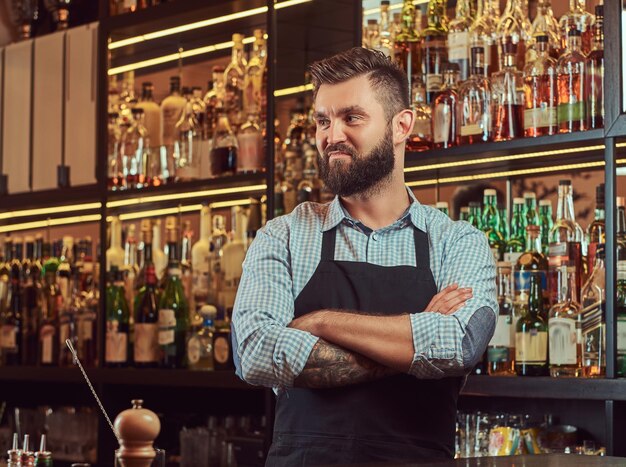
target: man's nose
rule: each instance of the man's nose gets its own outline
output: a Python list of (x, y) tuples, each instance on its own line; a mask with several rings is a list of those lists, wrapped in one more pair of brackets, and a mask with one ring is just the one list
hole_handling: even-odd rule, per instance
[(328, 144), (335, 144), (341, 142), (345, 142), (347, 138), (344, 131), (344, 126), (342, 120), (334, 120), (329, 126), (328, 132), (327, 136)]

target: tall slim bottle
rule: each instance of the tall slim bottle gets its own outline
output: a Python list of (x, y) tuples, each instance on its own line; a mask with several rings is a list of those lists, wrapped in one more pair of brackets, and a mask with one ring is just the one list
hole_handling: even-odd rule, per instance
[(13, 258), (9, 266), (10, 270), (10, 280), (9, 284), (7, 305), (0, 317), (0, 338), (1, 346), (0, 350), (5, 366), (19, 366), (22, 362), (22, 353), (24, 348), (23, 317), (22, 313), (23, 309), (23, 297), (22, 293), (23, 275), (21, 265), (21, 259), (22, 251), (21, 238), (15, 237), (14, 242), (15, 248)]
[(432, 106), (432, 124), (433, 148), (449, 148), (460, 144), (460, 123), (458, 85), (459, 66), (454, 63), (448, 63), (444, 70), (444, 82), (440, 91), (435, 94)]
[(591, 272), (595, 263), (596, 252), (599, 245), (604, 245), (606, 233), (605, 220), (605, 185), (602, 183), (596, 187), (596, 199), (595, 216), (593, 222), (588, 226), (587, 233), (589, 243), (587, 253), (588, 271)]
[(152, 238), (153, 242), (152, 247), (152, 255), (155, 266), (157, 278), (159, 282), (163, 280), (167, 269), (168, 259), (162, 247), (161, 234), (161, 220), (157, 219), (152, 227)]
[(381, 14), (380, 19), (380, 49), (387, 57), (392, 57), (394, 48), (395, 38), (392, 38), (392, 26), (389, 14), (390, 2), (389, 0), (382, 0), (380, 3)]
[(474, 21), (470, 29), (470, 41), (471, 47), (479, 47), (483, 49), (483, 54), (485, 62), (484, 72), (486, 77), (490, 77), (494, 73), (500, 69), (498, 54), (497, 35), (497, 22), (500, 16), (499, 0), (477, 0), (477, 13)]
[(553, 12), (550, 0), (539, 0), (537, 6), (537, 13), (531, 25), (531, 33), (529, 42), (526, 53), (526, 66), (537, 58), (537, 37), (544, 35), (548, 37), (547, 44), (548, 54), (555, 59), (559, 56), (562, 50), (559, 32), (559, 26)]
[(404, 0), (401, 13), (402, 27), (399, 33), (395, 36), (394, 51), (394, 60), (400, 67), (406, 71), (410, 81), (411, 82), (421, 74), (421, 62), (419, 38), (414, 26), (416, 12), (412, 0)]
[(448, 56), (449, 62), (458, 64), (460, 72), (460, 80), (464, 81), (469, 77), (470, 71), (470, 29), (473, 21), (470, 0), (457, 0), (456, 5), (455, 18), (449, 22), (448, 37)]
[(233, 45), (231, 61), (224, 71), (225, 93), (225, 110), (228, 116), (230, 123), (237, 129), (242, 122), (243, 104), (243, 94), (245, 75), (245, 71), (247, 64), (244, 54), (243, 34), (232, 34)]
[(497, 207), (497, 192), (493, 189), (485, 189), (483, 201), (484, 206), (480, 223), (481, 228), (487, 236), (491, 250), (496, 260), (499, 260), (501, 252), (502, 252), (505, 239), (501, 229), (501, 219)]
[(201, 124), (197, 119), (194, 110), (191, 92), (190, 88), (183, 88), (183, 94), (186, 100), (182, 114), (175, 127), (176, 133), (176, 140), (174, 144), (175, 157), (177, 161), (176, 166), (176, 181), (191, 181), (199, 178), (200, 174), (200, 163), (201, 155), (200, 151), (202, 144), (202, 128)]
[(42, 366), (52, 366), (57, 364), (59, 348), (58, 329), (58, 319), (60, 303), (62, 302), (61, 293), (56, 282), (56, 274), (58, 266), (58, 262), (55, 258), (51, 258), (44, 263), (43, 270), (45, 281), (43, 293), (44, 297), (41, 309), (41, 315), (39, 321), (39, 364)]
[(161, 109), (155, 101), (153, 96), (154, 88), (152, 82), (142, 82), (142, 96), (136, 106), (136, 108), (142, 109), (144, 113), (144, 125), (149, 136), (149, 146), (150, 152), (158, 156), (160, 153), (160, 148), (162, 144), (162, 134), (163, 130), (162, 125), (162, 118)]
[(181, 81), (179, 76), (174, 76), (170, 78), (170, 94), (161, 102), (162, 124), (162, 141), (165, 151), (165, 163), (164, 172), (167, 183), (175, 182), (177, 161), (175, 157), (174, 147), (177, 135), (176, 126), (182, 115), (186, 104), (186, 99), (180, 94), (181, 86)]
[(461, 144), (471, 144), (481, 142), (487, 142), (491, 140), (491, 131), (492, 129), (491, 118), (492, 107), (491, 102), (491, 86), (489, 80), (485, 76), (484, 51), (484, 47), (471, 47), (472, 66), (470, 78), (461, 84), (459, 92), (460, 96), (461, 114)]
[(122, 272), (115, 266), (113, 266), (110, 273), (112, 283), (110, 285), (107, 290), (106, 305), (107, 303), (105, 355), (105, 365), (109, 367), (124, 367), (128, 365), (129, 361), (129, 353), (130, 349), (129, 344), (129, 324), (130, 314), (128, 304), (125, 296), (123, 276)]
[(204, 304), (208, 304), (210, 280), (211, 273), (209, 260), (210, 256), (211, 216), (211, 208), (208, 206), (203, 206), (200, 215), (200, 236), (193, 246), (191, 251), (192, 271), (192, 293), (197, 310)]
[(586, 59), (581, 49), (581, 32), (576, 29), (569, 29), (567, 45), (565, 52), (559, 59), (557, 63), (558, 79), (558, 121), (560, 133), (567, 133), (577, 131), (583, 131), (587, 129), (586, 109), (585, 68)]
[(543, 317), (543, 297), (541, 285), (541, 279), (538, 274), (532, 273), (530, 281), (530, 289), (527, 309), (525, 314), (519, 318), (516, 325), (515, 348), (516, 353), (515, 362), (517, 376), (549, 376), (548, 357), (548, 326)]
[[(604, 377), (606, 373), (606, 318), (605, 314), (606, 304), (606, 273), (604, 261), (604, 246), (599, 244), (596, 254), (596, 261), (591, 275), (583, 287), (581, 295), (582, 309), (581, 316), (582, 326), (583, 376), (588, 377)], [(618, 317), (618, 329), (619, 327), (619, 315)]]
[(514, 281), (515, 303), (526, 302), (530, 291), (530, 279), (533, 274), (537, 276), (542, 281), (542, 290), (544, 290), (547, 284), (548, 262), (541, 250), (540, 233), (538, 226), (530, 225), (526, 227), (526, 241), (524, 251), (517, 260), (514, 267)]
[(447, 42), (448, 26), (449, 22), (446, 13), (446, 2), (443, 0), (429, 0), (427, 11), (428, 11), (428, 26), (422, 33), (423, 73), (425, 77), (426, 90), (427, 94), (427, 102), (432, 103), (437, 92), (441, 89), (443, 82), (443, 71), (444, 65), (448, 62), (447, 51)]
[(593, 34), (592, 27), (594, 23), (594, 16), (586, 10), (586, 0), (569, 0), (569, 11), (562, 15), (559, 21), (560, 35), (563, 49), (567, 48), (568, 34), (572, 27), (581, 32), (581, 49), (584, 54), (588, 54), (591, 50), (592, 38)]
[(586, 106), (587, 126), (589, 130), (604, 127), (604, 45), (603, 22), (604, 23), (603, 5), (597, 5), (595, 10), (596, 14), (596, 18), (594, 28), (594, 37), (591, 51), (588, 55), (586, 63), (586, 93), (587, 97)]
[(428, 150), (432, 148), (432, 114), (431, 107), (426, 104), (426, 92), (424, 84), (421, 79), (417, 79), (412, 82), (413, 92), (413, 102), (412, 109), (415, 114), (415, 119), (412, 131), (406, 143), (406, 150), (413, 152), (420, 152)]
[(41, 248), (43, 241), (40, 234), (34, 242), (32, 237), (26, 237), (26, 257), (30, 259), (25, 265), (24, 270), (25, 283), (24, 290), (24, 315), (25, 347), (23, 355), (23, 364), (30, 366), (35, 366), (38, 362), (38, 337), (39, 321), (43, 299), (41, 252)]
[(113, 216), (110, 225), (110, 246), (106, 252), (106, 263), (107, 271), (111, 270), (113, 266), (117, 267), (120, 271), (124, 266), (124, 259), (125, 255), (122, 246), (122, 225), (118, 216)]
[(533, 137), (556, 134), (558, 130), (557, 123), (557, 106), (558, 102), (557, 85), (557, 70), (556, 61), (549, 54), (549, 37), (544, 34), (535, 38), (535, 46), (536, 58), (527, 64), (524, 70), (524, 89), (525, 99), (524, 122), (524, 136)]
[(524, 199), (515, 197), (513, 201), (513, 210), (510, 223), (510, 230), (508, 239), (506, 244), (505, 255), (505, 260), (515, 264), (520, 256), (525, 250), (524, 250), (526, 235), (526, 226), (524, 214)]
[(539, 223), (541, 230), (541, 239), (542, 251), (544, 255), (548, 255), (549, 251), (549, 235), (554, 223), (552, 209), (552, 204), (550, 200), (543, 199), (539, 201)]
[(489, 342), (487, 354), (488, 368), (488, 374), (493, 375), (506, 376), (514, 374), (515, 352), (514, 348), (515, 332), (515, 324), (513, 321), (513, 303), (511, 287), (511, 264), (506, 262), (498, 262), (497, 267), (497, 279), (498, 295), (499, 313), (494, 334)]
[(536, 194), (533, 192), (523, 192), (524, 206), (525, 226), (530, 225), (534, 225), (541, 226), (539, 211), (537, 209), (537, 203)]
[(516, 58), (518, 44), (508, 40), (503, 46), (504, 57), (502, 70), (493, 75), (492, 82), (494, 113), (492, 120), (494, 126), (493, 131), (493, 141), (505, 141), (518, 138), (523, 136), (523, 114), (525, 98), (523, 84), (523, 73), (517, 69)]

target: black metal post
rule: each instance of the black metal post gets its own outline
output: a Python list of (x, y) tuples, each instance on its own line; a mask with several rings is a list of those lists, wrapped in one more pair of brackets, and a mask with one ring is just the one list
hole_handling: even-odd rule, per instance
[(274, 217), (275, 207), (274, 199), (275, 169), (275, 129), (274, 125), (275, 115), (275, 100), (274, 93), (276, 86), (277, 46), (277, 20), (276, 11), (274, 7), (274, 0), (268, 0), (267, 25), (268, 41), (267, 46), (267, 87), (266, 91), (267, 95), (266, 122), (266, 163), (267, 173), (266, 180), (267, 186), (266, 190), (267, 202), (266, 201), (267, 211), (266, 216), (268, 221)]

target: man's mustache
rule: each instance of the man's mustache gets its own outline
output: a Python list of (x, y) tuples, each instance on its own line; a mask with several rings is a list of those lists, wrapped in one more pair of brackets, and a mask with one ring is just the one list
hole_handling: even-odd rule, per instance
[(327, 160), (332, 152), (341, 152), (349, 155), (353, 158), (357, 156), (356, 150), (348, 145), (343, 143), (337, 143), (335, 144), (331, 144), (327, 146), (324, 150), (324, 156), (326, 160)]

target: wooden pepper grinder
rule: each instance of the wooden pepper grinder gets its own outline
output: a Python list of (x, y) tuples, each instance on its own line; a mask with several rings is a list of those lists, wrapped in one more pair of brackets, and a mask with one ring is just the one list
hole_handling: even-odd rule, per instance
[(120, 413), (116, 418), (114, 424), (116, 432), (118, 436), (120, 447), (116, 452), (116, 456), (119, 463), (122, 467), (150, 467), (156, 455), (153, 443), (160, 431), (160, 421), (155, 413), (147, 409), (142, 408), (143, 400), (131, 400), (133, 405), (131, 409), (128, 409)]

